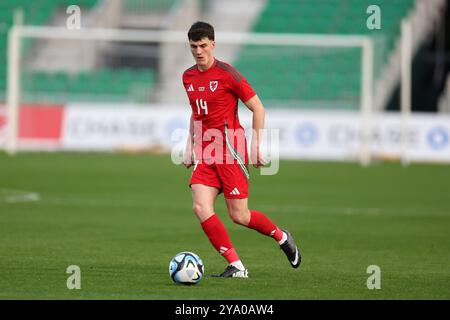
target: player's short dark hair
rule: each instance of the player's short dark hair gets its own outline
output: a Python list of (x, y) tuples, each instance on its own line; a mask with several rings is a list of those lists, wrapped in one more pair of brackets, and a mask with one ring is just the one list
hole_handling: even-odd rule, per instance
[(199, 41), (204, 38), (208, 38), (209, 40), (214, 41), (214, 30), (213, 26), (205, 22), (200, 21), (196, 21), (190, 28), (188, 32), (188, 39), (194, 41)]

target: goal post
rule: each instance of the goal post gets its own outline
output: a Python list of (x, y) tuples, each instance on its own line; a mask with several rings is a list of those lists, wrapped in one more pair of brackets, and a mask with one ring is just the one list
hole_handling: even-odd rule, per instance
[(401, 41), (401, 65), (400, 108), (402, 124), (402, 130), (401, 134), (402, 144), (401, 161), (404, 166), (410, 165), (410, 160), (407, 152), (410, 126), (411, 110), (412, 107), (411, 102), (412, 78), (412, 54), (413, 26), (411, 22), (405, 19), (401, 22), (401, 30), (402, 34)]
[[(22, 69), (21, 44), (24, 39), (90, 41), (141, 43), (176, 44), (187, 44), (187, 37), (185, 32), (118, 29), (101, 29), (85, 28), (78, 30), (71, 30), (61, 27), (39, 26), (26, 26), (16, 25), (10, 28), (8, 38), (8, 64), (7, 97), (8, 132), (5, 147), (6, 151), (10, 154), (15, 154), (18, 150), (18, 113), (21, 102), (21, 79)], [(226, 32), (216, 32), (216, 41), (221, 45), (253, 46), (257, 48), (265, 46), (273, 46), (281, 49), (285, 47), (296, 48), (300, 51), (310, 48), (326, 51), (330, 49), (337, 50), (336, 48), (355, 48), (361, 50), (360, 59), (354, 62), (361, 70), (360, 77), (359, 109), (361, 116), (361, 140), (359, 156), (359, 160), (362, 165), (368, 165), (370, 161), (370, 132), (373, 107), (374, 65), (374, 43), (372, 37), (355, 35), (306, 34), (242, 33)], [(178, 77), (172, 81), (180, 81)], [(186, 51), (184, 55), (190, 55)]]
[(7, 86), (7, 92), (6, 96), (7, 106), (7, 130), (5, 147), (8, 154), (13, 155), (17, 152), (18, 128), (19, 98), (20, 90), (20, 81), (19, 77), (20, 73), (20, 29), (17, 27), (12, 27), (8, 36), (8, 63)]

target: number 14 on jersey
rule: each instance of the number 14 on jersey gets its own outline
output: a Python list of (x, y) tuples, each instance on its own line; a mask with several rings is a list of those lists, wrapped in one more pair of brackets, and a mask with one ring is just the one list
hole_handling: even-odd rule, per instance
[(206, 116), (208, 113), (207, 102), (202, 99), (196, 99), (197, 112), (199, 116), (201, 113), (201, 109), (203, 109)]

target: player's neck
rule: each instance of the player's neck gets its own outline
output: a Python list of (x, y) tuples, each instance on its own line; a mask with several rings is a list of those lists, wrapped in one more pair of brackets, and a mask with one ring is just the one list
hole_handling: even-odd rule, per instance
[(208, 70), (212, 67), (214, 66), (215, 62), (216, 61), (214, 57), (213, 56), (211, 60), (210, 60), (206, 66), (203, 66), (197, 65), (197, 69), (198, 68), (200, 72), (204, 72)]

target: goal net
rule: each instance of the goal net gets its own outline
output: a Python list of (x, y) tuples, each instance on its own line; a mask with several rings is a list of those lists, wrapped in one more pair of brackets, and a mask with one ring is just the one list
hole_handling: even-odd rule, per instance
[[(9, 47), (7, 99), (8, 132), (4, 146), (11, 153), (24, 149), (71, 149), (71, 145), (61, 141), (60, 132), (66, 130), (67, 124), (56, 119), (67, 116), (67, 110), (74, 113), (78, 110), (85, 112), (85, 117), (95, 116), (108, 117), (108, 111), (133, 110), (136, 119), (140, 117), (139, 112), (148, 112), (147, 116), (156, 118), (181, 109), (186, 111), (186, 94), (181, 82), (181, 73), (193, 64), (185, 32), (150, 31), (115, 29), (90, 29), (72, 30), (56, 27), (14, 26), (9, 33)], [(233, 65), (245, 76), (261, 98), (267, 110), (322, 111), (332, 116), (335, 112), (358, 111), (361, 128), (361, 142), (353, 146), (352, 155), (364, 163), (369, 159), (369, 131), (371, 115), (374, 71), (377, 60), (372, 39), (366, 36), (277, 34), (223, 33), (217, 32), (216, 37), (216, 57)], [(144, 134), (140, 146), (153, 143)], [(153, 127), (137, 127), (128, 130), (157, 130)], [(97, 146), (101, 146), (103, 141), (97, 141)]]

